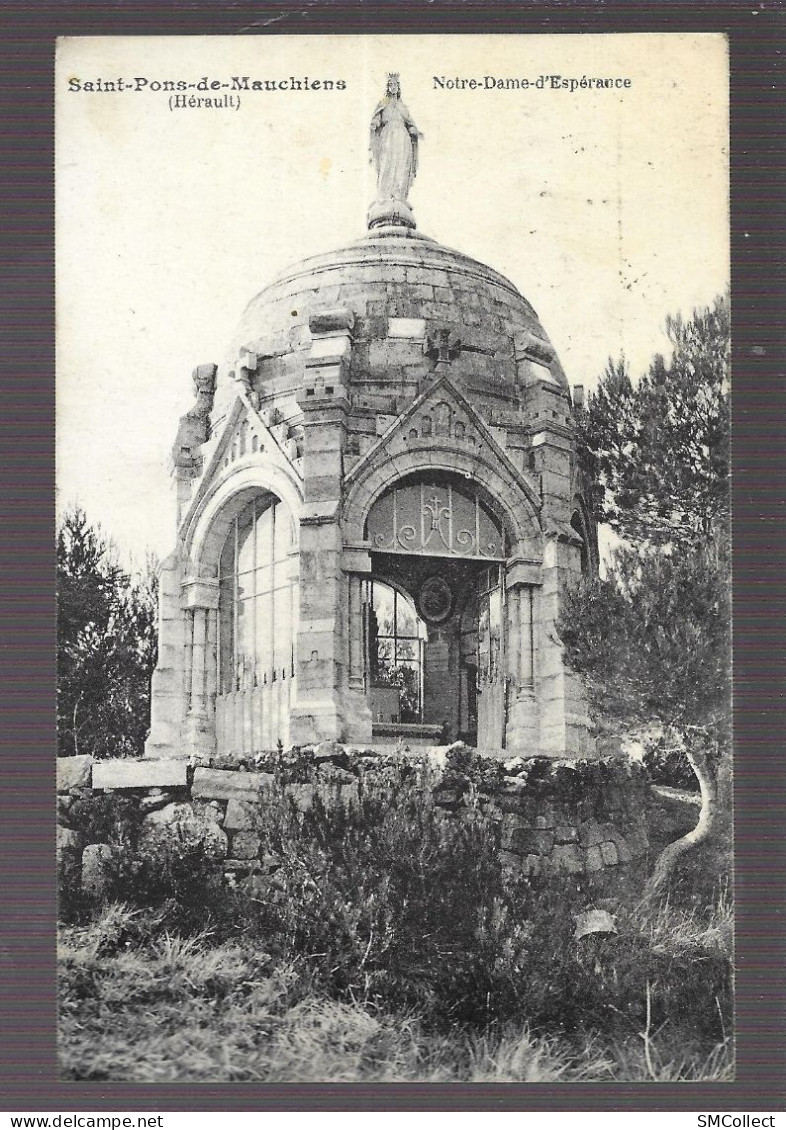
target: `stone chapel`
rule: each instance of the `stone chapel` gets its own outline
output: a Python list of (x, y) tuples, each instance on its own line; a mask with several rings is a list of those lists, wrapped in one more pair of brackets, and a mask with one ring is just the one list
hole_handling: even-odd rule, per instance
[(196, 404), (181, 418), (171, 457), (177, 504), (176, 548), (161, 567), (159, 662), (153, 677), (151, 730), (145, 753), (154, 759), (222, 755), (246, 758), (260, 751), (333, 739), (357, 746), (444, 744), (457, 739), (495, 755), (593, 756), (595, 747), (579, 680), (564, 666), (555, 627), (564, 582), (598, 567), (597, 532), (589, 504), (591, 487), (577, 464), (569, 383), (534, 309), (510, 281), (491, 268), (419, 232), (408, 197), (417, 170), (419, 134), (393, 74), (371, 122), (371, 152), (378, 180), (365, 235), (349, 245), (293, 265), (249, 302), (232, 347), (233, 365), (199, 365), (194, 373)]

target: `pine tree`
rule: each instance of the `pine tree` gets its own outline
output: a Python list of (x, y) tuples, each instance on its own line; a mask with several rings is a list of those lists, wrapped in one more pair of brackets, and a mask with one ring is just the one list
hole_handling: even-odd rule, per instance
[(730, 728), (731, 668), (729, 502), (729, 316), (727, 299), (718, 298), (710, 309), (696, 310), (687, 322), (678, 316), (666, 320), (673, 351), (669, 361), (656, 355), (640, 382), (632, 381), (625, 360), (609, 364), (577, 425), (580, 458), (599, 483), (597, 514), (623, 541), (611, 555), (605, 577), (585, 580), (567, 594), (559, 628), (567, 663), (582, 675), (594, 713), (620, 731), (655, 726), (677, 738), (697, 779), (702, 793), (702, 811), (696, 829), (664, 851), (650, 883), (650, 891), (662, 887), (681, 854), (711, 836), (718, 811), (729, 804), (723, 787), (730, 778)]
[(637, 546), (645, 544), (686, 548), (724, 533), (729, 517), (730, 404), (729, 399), (730, 320), (728, 299), (718, 297), (711, 308), (696, 310), (687, 322), (679, 315), (666, 319), (666, 329), (673, 348), (669, 362), (657, 354), (639, 382), (633, 384), (625, 358), (616, 363), (610, 360), (595, 393), (577, 419), (577, 442), (581, 459), (598, 483), (597, 515), (625, 541)]
[(84, 512), (78, 506), (65, 515), (57, 534), (58, 750), (59, 756), (88, 753), (96, 757), (140, 755), (149, 725), (150, 678), (156, 661), (156, 584), (153, 562), (148, 559), (145, 576), (136, 581), (118, 564), (115, 548), (99, 529), (91, 527)]

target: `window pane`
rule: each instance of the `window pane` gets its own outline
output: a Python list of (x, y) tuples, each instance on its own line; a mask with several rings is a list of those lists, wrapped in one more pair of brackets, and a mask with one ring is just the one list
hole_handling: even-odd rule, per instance
[(499, 557), (503, 555), (503, 539), (500, 527), (483, 506), (479, 506), (479, 548), (477, 552), (482, 556), (491, 557)]
[(256, 532), (256, 568), (268, 566), (271, 560), (271, 552), (272, 520), (273, 508), (269, 505), (258, 512)]
[(274, 603), (275, 608), (274, 664), (276, 671), (276, 677), (281, 678), (283, 672), (287, 672), (291, 662), (291, 635), (292, 631), (291, 616), (291, 594), (289, 585), (283, 585), (283, 581), (279, 576), (277, 580)]
[(252, 685), (253, 673), (253, 601), (239, 601), (237, 613), (237, 674), (240, 689), (247, 689)]
[(392, 492), (380, 498), (374, 506), (369, 517), (367, 529), (367, 535), (375, 549), (392, 548), (394, 535), (393, 524), (394, 501)]
[(234, 652), (233, 609), (230, 589), (228, 597), (224, 597), (226, 590), (222, 584), (219, 622), (220, 640), (220, 674), (221, 678), (220, 693), (229, 693), (233, 688), (233, 656)]
[(219, 576), (223, 579), (232, 579), (234, 575), (234, 522), (232, 524), (221, 554), (219, 568)]
[(237, 568), (240, 575), (253, 568), (253, 556), (254, 552), (253, 537), (253, 520), (254, 512), (252, 503), (252, 507), (247, 507), (239, 517), (237, 522), (238, 552)]
[(271, 680), (273, 663), (271, 654), (272, 638), (272, 628), (270, 612), (270, 599), (267, 594), (256, 599), (255, 604), (256, 628), (256, 666), (258, 683)]
[(397, 635), (404, 636), (418, 636), (418, 623), (419, 619), (413, 605), (404, 597), (399, 593), (397, 596), (397, 626), (396, 624)]
[(257, 569), (255, 574), (254, 589), (255, 594), (259, 595), (265, 593), (269, 593), (271, 588), (273, 572), (271, 565), (267, 563)]
[[(293, 596), (285, 560), (291, 548), (293, 529), (288, 510), (270, 495), (259, 495), (231, 525), (220, 559), (219, 611), (220, 691), (225, 694), (236, 688), (250, 690), (254, 686), (271, 680), (274, 670), (280, 678), (283, 670), (291, 671), (292, 612)], [(239, 550), (235, 556), (235, 537)], [(273, 563), (274, 552), (278, 563)]]
[(394, 590), (387, 586), (375, 582), (373, 586), (373, 608), (376, 615), (379, 635), (393, 635), (395, 623), (394, 608)]
[(403, 664), (398, 667), (397, 674), (397, 684), (400, 688), (400, 717), (402, 722), (417, 722), (420, 718), (420, 679), (419, 666), (412, 664)]
[(292, 523), (283, 505), (275, 505), (275, 561), (284, 561), (292, 549)]

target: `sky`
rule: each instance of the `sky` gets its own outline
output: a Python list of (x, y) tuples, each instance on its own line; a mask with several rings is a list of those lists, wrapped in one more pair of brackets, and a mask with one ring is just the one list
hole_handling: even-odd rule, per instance
[[(76, 503), (116, 541), (124, 560), (142, 563), (148, 549), (162, 558), (174, 548), (176, 534), (168, 461), (179, 418), (194, 402), (191, 372), (198, 363), (231, 361), (226, 352), (246, 304), (287, 265), (362, 237), (373, 192), (367, 127), (390, 70), (399, 72), (403, 97), (422, 134), (420, 166), (410, 197), (420, 231), (506, 274), (534, 306), (572, 383), (592, 389), (608, 358), (625, 354), (635, 375), (665, 346), (665, 315), (709, 304), (729, 279), (727, 44), (719, 34), (614, 35), (125, 37), (74, 38), (58, 41), (56, 72), (57, 496), (59, 511)], [(266, 81), (341, 79), (345, 89), (241, 90), (226, 107), (176, 106), (164, 83), (232, 82), (234, 77)], [(580, 83), (596, 78), (622, 80), (610, 90)], [(124, 90), (97, 89), (122, 77)], [(530, 80), (528, 88), (500, 84), (509, 79)]]

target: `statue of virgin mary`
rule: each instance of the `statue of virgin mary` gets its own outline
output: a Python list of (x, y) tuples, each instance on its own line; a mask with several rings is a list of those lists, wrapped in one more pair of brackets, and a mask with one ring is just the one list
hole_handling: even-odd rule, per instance
[(398, 74), (390, 73), (388, 78), (385, 98), (377, 106), (372, 117), (370, 128), (370, 150), (377, 174), (377, 203), (392, 200), (407, 203), (408, 193), (417, 171), (418, 140), (421, 136), (407, 108), (402, 100)]

